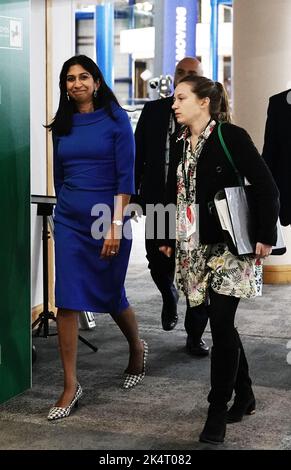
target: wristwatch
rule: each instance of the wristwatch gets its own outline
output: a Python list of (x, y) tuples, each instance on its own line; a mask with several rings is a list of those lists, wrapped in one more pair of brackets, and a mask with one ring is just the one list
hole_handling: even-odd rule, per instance
[(114, 220), (113, 219), (112, 224), (114, 224), (118, 226), (122, 226), (123, 224), (124, 223), (120, 220)]

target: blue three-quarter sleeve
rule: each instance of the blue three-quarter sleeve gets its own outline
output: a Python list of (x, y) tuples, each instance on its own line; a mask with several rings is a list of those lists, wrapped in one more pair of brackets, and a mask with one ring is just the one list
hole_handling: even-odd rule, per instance
[(135, 145), (133, 133), (129, 119), (125, 111), (119, 109), (118, 114), (118, 118), (116, 122), (115, 149), (115, 155), (117, 179), (117, 194), (135, 194), (134, 171), (135, 149)]

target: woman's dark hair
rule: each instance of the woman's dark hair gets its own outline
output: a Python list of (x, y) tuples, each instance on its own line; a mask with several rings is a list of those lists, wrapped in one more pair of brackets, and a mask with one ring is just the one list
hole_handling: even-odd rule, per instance
[(211, 117), (217, 121), (231, 122), (231, 117), (228, 98), (227, 93), (224, 87), (220, 82), (216, 82), (203, 76), (189, 75), (180, 80), (179, 84), (183, 82), (190, 83), (192, 92), (196, 94), (200, 100), (201, 99), (208, 97), (210, 101), (209, 109)]
[(66, 135), (70, 133), (72, 127), (73, 115), (77, 110), (74, 100), (67, 98), (67, 88), (66, 84), (68, 71), (71, 66), (78, 65), (82, 66), (85, 70), (91, 74), (95, 82), (99, 81), (100, 86), (99, 86), (96, 98), (93, 94), (93, 100), (94, 110), (104, 108), (111, 118), (115, 119), (113, 113), (110, 103), (114, 102), (119, 106), (118, 101), (111, 89), (108, 86), (105, 81), (101, 71), (94, 61), (85, 55), (78, 55), (70, 58), (64, 63), (60, 75), (59, 83), (60, 93), (59, 106), (53, 121), (48, 125), (46, 127), (54, 132), (58, 135)]

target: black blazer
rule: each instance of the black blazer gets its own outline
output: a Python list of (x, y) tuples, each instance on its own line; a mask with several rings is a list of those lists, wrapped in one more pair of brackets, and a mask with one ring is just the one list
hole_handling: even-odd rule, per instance
[(170, 97), (146, 103), (143, 109), (136, 128), (135, 134), (136, 150), (135, 173), (136, 195), (138, 195), (132, 199), (141, 204), (141, 205), (163, 203), (165, 202), (165, 159), (166, 143), (170, 117), (172, 111), (173, 97)]
[[(250, 137), (244, 129), (231, 124), (223, 124), (222, 133), (227, 146), (232, 156), (234, 162), (242, 177), (246, 177), (249, 182), (253, 187), (258, 209), (258, 216), (256, 232), (257, 241), (274, 246), (277, 237), (276, 226), (279, 210), (279, 195), (277, 187), (267, 166), (259, 154)], [(238, 185), (237, 177), (225, 154), (218, 137), (217, 125), (206, 142), (199, 157), (196, 175), (196, 202), (199, 206), (199, 235), (201, 243), (212, 244), (224, 241), (223, 233), (211, 208), (215, 194), (221, 189)], [(167, 203), (176, 203), (176, 180), (177, 168), (183, 152), (183, 141), (179, 141), (175, 145), (176, 158), (170, 164), (167, 186)]]
[(262, 155), (270, 169), (277, 184), (280, 194), (280, 220), (282, 225), (287, 227), (291, 222), (291, 90), (288, 90), (271, 97), (269, 101), (268, 113), (265, 130), (264, 146)]

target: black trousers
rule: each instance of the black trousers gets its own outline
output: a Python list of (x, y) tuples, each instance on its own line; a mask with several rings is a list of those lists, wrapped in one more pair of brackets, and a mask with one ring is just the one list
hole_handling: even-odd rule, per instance
[[(164, 304), (166, 305), (177, 301), (177, 292), (174, 285), (175, 265), (175, 256), (168, 258), (162, 253), (160, 251), (155, 240), (150, 240), (146, 239), (145, 243), (146, 249), (146, 255), (149, 262), (148, 267), (150, 270), (151, 276), (162, 296)], [(187, 308), (185, 318), (185, 329), (189, 338), (194, 345), (198, 344), (205, 329), (208, 319), (208, 313), (207, 308), (204, 304), (197, 307), (190, 307), (187, 300)]]
[(174, 281), (175, 267), (175, 257), (173, 256), (169, 258), (159, 251), (159, 248), (155, 240), (147, 240), (147, 238), (145, 242), (146, 252), (146, 256), (149, 262), (148, 267), (150, 271), (152, 278), (160, 292), (163, 298), (163, 301), (166, 302), (168, 298), (172, 295), (175, 290), (173, 285)]

